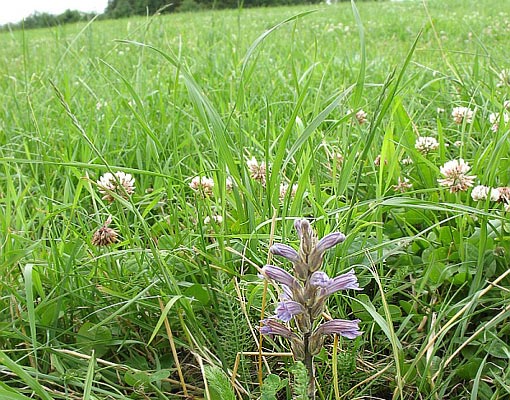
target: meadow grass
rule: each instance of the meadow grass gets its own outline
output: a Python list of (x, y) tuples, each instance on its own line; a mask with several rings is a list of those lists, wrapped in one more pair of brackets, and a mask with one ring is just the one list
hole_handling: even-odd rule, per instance
[[(271, 315), (276, 292), (256, 275), (268, 261), (287, 267), (267, 254), (274, 240), (297, 247), (293, 221), (308, 217), (320, 236), (338, 229), (347, 235), (346, 241), (328, 254), (326, 270), (332, 276), (354, 267), (364, 291), (335, 297), (328, 303), (331, 317), (360, 318), (363, 335), (354, 341), (333, 338), (316, 358), (317, 397), (321, 399), (389, 398), (402, 399), (504, 399), (510, 397), (509, 296), (510, 226), (506, 210), (510, 197), (475, 201), (469, 188), (452, 193), (438, 183), (444, 163), (462, 158), (469, 164), (474, 186), (506, 187), (510, 184), (509, 125), (505, 119), (505, 101), (510, 99), (509, 57), (510, 3), (497, 0), (433, 0), (325, 5), (190, 13), (71, 25), (44, 30), (17, 31), (0, 34), (0, 214), (0, 397), (8, 399), (56, 399), (211, 398), (298, 398), (302, 374), (289, 356), (287, 344), (277, 339), (260, 341), (258, 330), (260, 314)], [(114, 192), (112, 203), (104, 199), (97, 182), (103, 174), (122, 171), (135, 177), (135, 193)], [(109, 218), (119, 240), (110, 246), (94, 246), (94, 234)], [(210, 195), (189, 187), (196, 175), (214, 179)], [(474, 110), (473, 120), (456, 124), (451, 115), (454, 106)], [(433, 137), (438, 141), (428, 153), (414, 147), (419, 137)], [(253, 157), (268, 168), (256, 180), (246, 161)], [(354, 115), (365, 110), (367, 122), (359, 123)], [(263, 350), (266, 355), (261, 362), (253, 355)]]

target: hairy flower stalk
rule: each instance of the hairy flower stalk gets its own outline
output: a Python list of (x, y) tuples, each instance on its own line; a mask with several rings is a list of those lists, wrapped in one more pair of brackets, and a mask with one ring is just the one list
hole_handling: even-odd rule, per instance
[(351, 320), (335, 319), (321, 323), (324, 308), (328, 297), (337, 291), (351, 289), (360, 290), (356, 276), (353, 270), (335, 277), (331, 278), (324, 272), (319, 270), (321, 266), (325, 252), (345, 240), (345, 235), (339, 232), (333, 232), (319, 240), (307, 220), (302, 219), (296, 221), (294, 225), (300, 239), (300, 247), (298, 251), (285, 244), (275, 244), (270, 249), (272, 254), (286, 258), (293, 263), (293, 274), (277, 266), (267, 265), (262, 268), (262, 273), (264, 277), (280, 284), (283, 291), (273, 317), (261, 321), (260, 333), (271, 336), (278, 335), (290, 340), (293, 354), (295, 359), (302, 361), (308, 370), (309, 380), (308, 394), (310, 399), (315, 399), (315, 380), (313, 358), (322, 348), (325, 335), (337, 334), (352, 340), (363, 333), (359, 330), (359, 320)]

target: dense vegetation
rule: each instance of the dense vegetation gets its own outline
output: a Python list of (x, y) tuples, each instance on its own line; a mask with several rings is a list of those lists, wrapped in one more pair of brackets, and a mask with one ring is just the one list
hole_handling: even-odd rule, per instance
[(170, 2), (167, 0), (109, 0), (106, 8), (103, 13), (99, 14), (82, 12), (75, 10), (68, 9), (64, 12), (57, 15), (42, 12), (36, 12), (30, 15), (23, 20), (15, 23), (11, 23), (0, 26), (0, 30), (31, 29), (49, 27), (83, 21), (89, 21), (94, 18), (97, 19), (111, 19), (124, 18), (139, 15), (153, 15), (157, 13), (184, 12), (213, 9), (256, 7), (288, 5), (307, 4), (317, 4), (321, 0), (209, 0), (179, 0)]
[(325, 313), (333, 318), (358, 319), (362, 335), (354, 339), (329, 337), (315, 358), (317, 399), (506, 399), (510, 397), (510, 305), (510, 169), (509, 66), (510, 3), (494, 0), (432, 0), (425, 4), (413, 1), (324, 5), (186, 13), (76, 24), (36, 30), (0, 33), (0, 292), (0, 399), (174, 399), (187, 396), (215, 399), (304, 399), (306, 370), (292, 359), (287, 341), (259, 336), (259, 320), (274, 314), (279, 291), (257, 275), (268, 261), (289, 271), (290, 263), (268, 251), (275, 241), (299, 248), (294, 222), (305, 216), (320, 237), (341, 230), (347, 239), (326, 253), (322, 269), (331, 277), (354, 269), (361, 289), (332, 294)]
[(9, 31), (7, 30), (28, 29), (43, 28), (56, 26), (83, 21), (89, 21), (98, 16), (94, 13), (88, 13), (69, 9), (58, 15), (42, 12), (37, 12), (33, 13), (21, 21), (14, 23), (10, 23), (0, 26), (0, 30)]

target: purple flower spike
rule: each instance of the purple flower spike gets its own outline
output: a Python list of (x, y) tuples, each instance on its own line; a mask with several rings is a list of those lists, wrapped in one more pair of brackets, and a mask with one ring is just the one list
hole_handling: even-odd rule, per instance
[(260, 328), (260, 333), (264, 335), (278, 335), (289, 339), (298, 338), (298, 336), (286, 327), (280, 323), (273, 319), (265, 319), (261, 321), (262, 325)]
[(286, 258), (292, 262), (299, 260), (298, 252), (288, 245), (278, 243), (271, 246), (270, 251), (275, 255), (281, 256)]
[(349, 339), (354, 339), (363, 333), (359, 330), (359, 319), (350, 321), (351, 320), (334, 319), (329, 321), (325, 322), (319, 326), (314, 334), (322, 335), (333, 334), (338, 334), (345, 337)]
[(342, 242), (345, 240), (345, 235), (342, 233), (338, 232), (334, 232), (329, 234), (324, 237), (317, 243), (315, 251), (319, 253), (320, 254)]
[(299, 303), (289, 300), (291, 301), (284, 301), (280, 302), (276, 308), (276, 313), (275, 317), (285, 322), (289, 322), (295, 315), (299, 315), (305, 311), (303, 306)]
[(353, 269), (349, 272), (338, 276), (332, 279), (327, 276), (324, 272), (318, 271), (312, 274), (310, 278), (310, 283), (321, 288), (322, 288), (320, 295), (323, 296), (328, 296), (340, 290), (346, 290), (350, 289), (357, 290), (362, 290), (359, 286), (356, 276)]
[(261, 269), (264, 276), (275, 281), (279, 283), (287, 286), (292, 289), (299, 285), (298, 281), (289, 273), (282, 268), (271, 265), (267, 265)]

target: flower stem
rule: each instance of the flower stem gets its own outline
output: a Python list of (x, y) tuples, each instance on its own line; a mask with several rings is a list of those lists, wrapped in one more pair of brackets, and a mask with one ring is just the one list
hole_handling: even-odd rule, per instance
[(309, 341), (311, 332), (305, 332), (304, 335), (304, 347), (305, 351), (304, 360), (304, 364), (308, 372), (309, 383), (308, 384), (308, 396), (310, 400), (315, 400), (315, 377), (313, 361), (313, 357), (310, 351)]

